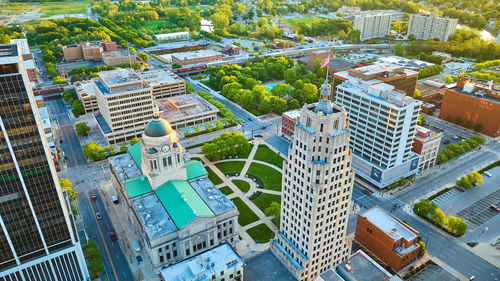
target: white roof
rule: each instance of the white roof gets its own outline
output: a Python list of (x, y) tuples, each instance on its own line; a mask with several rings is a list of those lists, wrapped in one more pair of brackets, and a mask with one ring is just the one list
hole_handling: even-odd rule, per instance
[(159, 40), (161, 40), (167, 38), (167, 39), (170, 38), (187, 37), (189, 37), (189, 32), (177, 32), (173, 33), (169, 33), (159, 34), (153, 35)]
[(32, 60), (24, 60), (24, 64), (26, 69), (34, 69), (35, 67), (34, 61)]
[(361, 216), (366, 218), (369, 222), (390, 236), (394, 238), (394, 240), (398, 240), (401, 238), (405, 239), (407, 242), (417, 237), (417, 235), (409, 230), (408, 228), (396, 219), (388, 214), (387, 212), (378, 207), (374, 207), (361, 214)]
[(300, 109), (295, 109), (297, 110), (293, 110), (285, 112), (282, 114), (292, 119), (297, 119), (300, 115)]
[(21, 54), (24, 55), (30, 54), (30, 51), (27, 39), (11, 39), (10, 43), (13, 44), (17, 44), (21, 50)]
[(47, 107), (41, 107), (37, 110), (39, 111), (40, 119), (41, 119), (43, 128), (46, 129), (51, 128), (51, 124), (48, 112)]

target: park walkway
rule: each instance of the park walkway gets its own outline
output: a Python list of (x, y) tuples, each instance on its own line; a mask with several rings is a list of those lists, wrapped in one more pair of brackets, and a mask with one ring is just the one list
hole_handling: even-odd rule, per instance
[[(239, 198), (260, 218), (256, 221), (244, 226), (240, 226), (239, 231), (242, 241), (237, 246), (238, 254), (243, 255), (250, 251), (264, 251), (268, 249), (271, 243), (256, 243), (246, 231), (251, 228), (263, 223), (269, 227), (274, 233), (278, 230), (277, 226), (272, 222), (273, 217), (268, 217), (247, 197), (258, 191), (276, 195), (281, 195), (281, 192), (267, 189), (258, 188), (256, 183), (245, 176), (252, 162), (263, 164), (280, 172), (281, 174), (281, 169), (264, 161), (253, 160), (261, 140), (257, 139), (253, 143), (252, 149), (247, 159), (226, 159), (215, 162), (210, 162), (203, 154), (195, 154), (191, 157), (197, 157), (201, 159), (205, 165), (211, 169), (222, 181), (222, 183), (218, 184), (217, 188), (227, 186), (234, 192), (226, 197), (230, 199)], [(228, 177), (217, 168), (216, 163), (228, 162), (231, 161), (245, 161), (245, 163), (240, 174), (241, 175)], [(250, 184), (250, 190), (244, 194), (232, 181), (234, 180), (243, 180)]]

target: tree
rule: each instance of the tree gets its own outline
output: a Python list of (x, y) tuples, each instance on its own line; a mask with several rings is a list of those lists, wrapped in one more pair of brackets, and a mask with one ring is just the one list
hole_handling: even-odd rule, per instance
[(85, 110), (80, 100), (74, 100), (72, 104), (72, 112), (75, 116), (77, 119), (80, 115), (84, 115), (85, 114)]
[(472, 171), (468, 176), (469, 179), (473, 186), (474, 186), (478, 183), (484, 183), (484, 182), (482, 178), (481, 174), (475, 171)]
[(308, 103), (313, 103), (318, 101), (318, 91), (316, 85), (309, 83), (305, 83), (303, 88), (304, 96), (307, 104)]
[(447, 219), (445, 214), (438, 208), (436, 208), (430, 219), (435, 223), (443, 226), (447, 224)]
[(448, 161), (447, 157), (442, 153), (438, 153), (436, 159), (436, 163), (438, 164), (442, 164)]
[(223, 29), (227, 28), (229, 25), (229, 20), (227, 16), (224, 13), (220, 12), (215, 12), (210, 18), (210, 19), (214, 26), (214, 28)]
[(95, 142), (91, 142), (86, 144), (82, 146), (83, 154), (86, 158), (87, 158), (93, 161), (100, 161), (105, 159), (104, 152), (104, 148), (103, 148), (96, 143)]
[(466, 120), (463, 125), (464, 127), (470, 129), (472, 126), (472, 124), (470, 120)]
[(451, 75), (447, 74), (449, 75), (446, 75), (442, 77), (442, 81), (446, 84), (450, 84), (453, 83), (453, 77), (452, 79)]
[(141, 52), (140, 51), (137, 55), (143, 62), (147, 62), (149, 60), (149, 56)]
[(135, 48), (130, 46), (128, 48), (130, 52), (132, 52), (134, 54), (138, 53), (137, 52)]
[(77, 193), (72, 187), (72, 183), (69, 179), (63, 178), (62, 177), (59, 181), (61, 190), (64, 191), (66, 191), (68, 198), (70, 202), (74, 202), (77, 198), (78, 191)]
[(129, 141), (129, 142), (131, 146), (132, 146), (139, 142), (140, 140), (139, 138), (135, 137), (133, 138)]
[(284, 79), (288, 84), (292, 84), (296, 81), (297, 77), (297, 74), (295, 70), (296, 69), (290, 68), (284, 71)]
[(343, 13), (339, 11), (336, 13), (337, 18), (338, 17), (343, 17)]
[(469, 189), (473, 187), (473, 185), (468, 176), (463, 176), (456, 180), (456, 185), (465, 189)]
[(462, 125), (462, 118), (461, 116), (457, 116), (455, 117), (453, 122), (458, 125)]
[(87, 136), (91, 128), (84, 122), (78, 122), (77, 124), (76, 122), (75, 128), (76, 134), (79, 136)]
[(479, 132), (482, 130), (482, 124), (480, 123), (476, 123), (473, 128), (474, 131)]
[(413, 98), (419, 100), (421, 99), (421, 94), (419, 90), (417, 89), (415, 89), (414, 93)]
[(401, 44), (397, 44), (399, 45), (394, 46), (394, 55), (399, 56), (404, 56), (404, 48)]
[(65, 78), (61, 76), (57, 76), (52, 80), (54, 80), (54, 84), (68, 84), (68, 83), (65, 79)]
[(419, 115), (418, 118), (417, 125), (422, 126), (423, 124), (424, 126), (426, 122), (424, 118), (422, 117), (424, 116)]
[(279, 227), (280, 225), (280, 214), (281, 207), (280, 203), (276, 202), (272, 202), (269, 207), (266, 208), (264, 212), (267, 216), (271, 216), (274, 217), (274, 221), (277, 226)]
[(467, 228), (467, 224), (464, 223), (461, 218), (456, 217), (452, 216), (449, 216), (448, 219), (448, 224), (447, 226), (448, 230), (458, 236), (461, 236), (465, 234)]
[(477, 135), (471, 137), (468, 139), (470, 139), (474, 141), (480, 145), (484, 145), (485, 141), (484, 137)]
[(425, 253), (426, 252), (425, 247), (426, 247), (425, 243), (421, 240), (420, 239), (417, 243), (420, 247), (418, 253), (418, 258), (421, 258)]
[(91, 240), (88, 241), (88, 242), (83, 248), (87, 257), (89, 261), (87, 265), (89, 270), (92, 274), (93, 276), (97, 276), (102, 272), (104, 272), (104, 267), (102, 259), (102, 253), (98, 248), (95, 243)]
[(419, 215), (428, 218), (433, 215), (433, 214), (437, 208), (437, 206), (434, 202), (430, 202), (429, 200), (424, 199), (420, 199), (420, 201), (418, 203), (414, 204), (414, 212)]

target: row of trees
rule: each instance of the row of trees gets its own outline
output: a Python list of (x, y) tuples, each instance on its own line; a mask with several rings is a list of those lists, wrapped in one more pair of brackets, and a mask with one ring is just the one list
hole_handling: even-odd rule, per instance
[(461, 177), (457, 180), (456, 181), (456, 185), (464, 189), (470, 189), (474, 187), (479, 183), (483, 183), (484, 182), (481, 175), (477, 172), (473, 171), (473, 172)]
[(342, 35), (344, 36), (352, 29), (353, 25), (352, 21), (345, 19), (332, 19), (334, 20), (323, 18), (315, 17), (312, 22), (313, 23), (308, 24), (302, 21), (295, 24), (294, 29), (295, 33), (302, 34), (306, 36), (313, 36), (336, 35)]
[(438, 226), (442, 228), (452, 235), (459, 237), (465, 234), (468, 225), (464, 223), (461, 218), (451, 216), (447, 217), (437, 206), (434, 202), (429, 201), (425, 199), (421, 199), (418, 203), (414, 204), (413, 210), (416, 214)]
[[(112, 146), (108, 146), (103, 148), (93, 141), (82, 146), (83, 155), (88, 159), (95, 162), (103, 160), (113, 156), (117, 155), (117, 153)], [(133, 138), (127, 142), (123, 142), (117, 145), (120, 147), (120, 151), (118, 154), (126, 152), (129, 147), (134, 145), (139, 142), (139, 138)]]
[(216, 161), (222, 158), (243, 155), (247, 154), (250, 150), (251, 146), (246, 138), (239, 132), (234, 132), (230, 133), (223, 133), (218, 137), (211, 140), (211, 141), (204, 144), (201, 149), (201, 153), (205, 155), (210, 161)]
[(104, 272), (104, 266), (102, 258), (102, 253), (97, 246), (94, 241), (91, 240), (90, 239), (84, 247), (83, 245), (83, 249), (88, 262), (87, 261), (87, 266), (90, 272), (93, 276), (98, 276), (100, 273)]
[(476, 135), (467, 139), (456, 144), (450, 144), (446, 145), (442, 151), (437, 154), (436, 160), (437, 164), (441, 164), (446, 162), (463, 154), (484, 144), (486, 140), (482, 136)]
[(437, 75), (441, 73), (443, 69), (443, 66), (439, 65), (436, 64), (436, 65), (429, 66), (421, 69), (419, 69), (418, 74), (419, 72), (418, 78), (421, 79)]

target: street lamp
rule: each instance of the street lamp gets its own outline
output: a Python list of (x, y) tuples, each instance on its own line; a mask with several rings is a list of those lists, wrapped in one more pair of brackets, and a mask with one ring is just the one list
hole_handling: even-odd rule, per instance
[(430, 234), (431, 234), (431, 231), (429, 231), (426, 239), (425, 246), (427, 247)]

